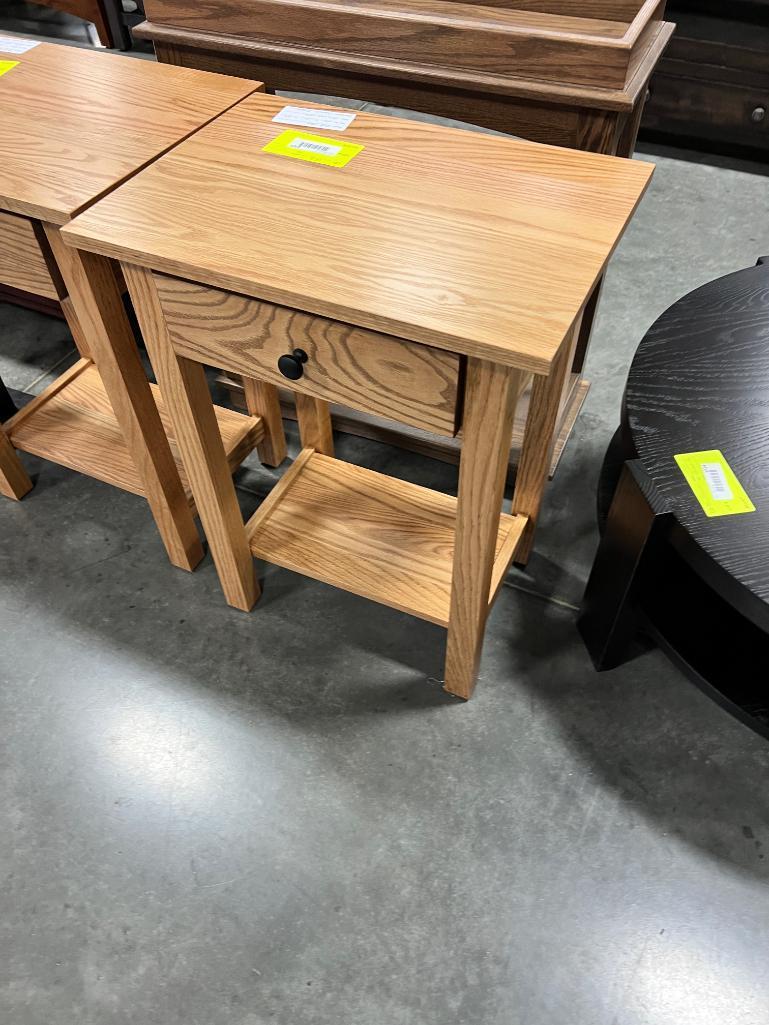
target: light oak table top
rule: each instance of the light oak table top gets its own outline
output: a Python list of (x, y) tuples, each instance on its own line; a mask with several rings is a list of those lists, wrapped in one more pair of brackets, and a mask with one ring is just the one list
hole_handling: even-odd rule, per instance
[(60, 225), (213, 118), (257, 89), (256, 82), (55, 44), (42, 43), (20, 56), (4, 52), (0, 44), (0, 60), (18, 61), (18, 65), (0, 76), (0, 208)]
[(342, 169), (265, 153), (261, 149), (289, 126), (271, 122), (286, 100), (255, 93), (75, 220), (63, 233), (71, 244), (134, 263), (369, 328), (542, 373), (547, 371), (622, 233), (651, 177), (653, 165), (359, 112), (345, 132), (304, 129), (309, 132), (366, 147)]

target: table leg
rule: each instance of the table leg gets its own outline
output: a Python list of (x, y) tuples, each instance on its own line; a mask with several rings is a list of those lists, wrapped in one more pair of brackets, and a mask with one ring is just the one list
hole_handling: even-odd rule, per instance
[(258, 456), (263, 464), (273, 467), (279, 466), (287, 456), (286, 441), (277, 386), (244, 376), (242, 379), (247, 410), (253, 416), (261, 416), (264, 426), (264, 437), (257, 447)]
[(32, 484), (5, 432), (0, 425), (0, 494), (15, 500), (19, 500), (32, 489)]
[(544, 492), (548, 479), (552, 453), (556, 438), (556, 429), (564, 385), (570, 369), (573, 333), (571, 331), (562, 344), (547, 375), (535, 375), (516, 477), (511, 510), (513, 514), (525, 514), (529, 519), (525, 534), (515, 556), (516, 565), (525, 565), (530, 555), (537, 521)]
[(446, 691), (469, 700), (475, 685), (489, 607), (490, 588), (508, 461), (509, 445), (517, 396), (520, 389), (521, 371), (470, 357), (467, 363), (467, 372), (451, 597), (444, 685)]
[[(621, 114), (605, 110), (600, 115), (595, 110), (583, 111), (578, 118), (575, 148), (591, 152), (624, 157), (632, 157), (639, 125), (645, 102), (645, 87), (632, 112)], [(604, 279), (603, 274), (594, 287), (585, 308), (574, 351), (571, 369), (573, 373), (581, 374), (583, 369), (591, 337)]]
[(234, 607), (248, 612), (260, 596), (254, 565), (203, 366), (176, 354), (170, 338), (152, 273), (144, 268), (122, 265), (151, 361), (174, 428), (176, 438), (227, 602)]
[(669, 527), (672, 518), (662, 504), (654, 486), (638, 460), (625, 462), (612, 503), (604, 532), (585, 591), (578, 627), (596, 669), (609, 669), (619, 664), (638, 624), (635, 602), (636, 594), (643, 568), (651, 565), (653, 550)]
[[(108, 260), (94, 254), (77, 251), (64, 243), (55, 225), (45, 225), (45, 232), (65, 284), (78, 320), (76, 330), (84, 334), (128, 448), (141, 478), (145, 494), (171, 562), (181, 568), (191, 571), (203, 557), (202, 545), (138, 351), (124, 308), (113, 270)], [(62, 304), (66, 316), (67, 306)]]
[(296, 391), (294, 395), (301, 442), (303, 448), (313, 448), (322, 455), (334, 456), (333, 434), (329, 409), (327, 402)]

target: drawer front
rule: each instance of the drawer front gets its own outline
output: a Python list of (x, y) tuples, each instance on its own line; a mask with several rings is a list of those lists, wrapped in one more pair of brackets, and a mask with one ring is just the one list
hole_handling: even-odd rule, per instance
[(57, 300), (61, 296), (53, 281), (46, 258), (37, 239), (33, 222), (24, 217), (0, 211), (0, 283), (35, 295)]
[[(448, 436), (456, 434), (460, 359), (457, 355), (332, 320), (155, 273), (161, 305), (175, 350), (183, 356), (308, 394), (312, 396)], [(298, 347), (308, 355), (299, 380), (288, 380), (278, 369), (278, 359)]]
[(681, 77), (659, 73), (651, 80), (650, 95), (645, 108), (642, 128), (724, 143), (734, 143), (764, 150), (769, 149), (769, 90), (750, 86), (735, 85)]

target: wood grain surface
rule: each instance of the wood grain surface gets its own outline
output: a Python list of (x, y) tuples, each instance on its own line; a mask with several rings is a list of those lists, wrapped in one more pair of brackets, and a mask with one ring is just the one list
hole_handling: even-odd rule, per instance
[[(645, 471), (690, 540), (686, 554), (718, 591), (764, 628), (768, 629), (769, 577), (767, 566), (769, 543), (769, 263), (719, 278), (686, 295), (655, 322), (640, 344), (629, 372), (623, 415), (624, 426)], [(673, 458), (675, 454), (720, 449), (756, 508), (754, 513), (707, 518)]]
[(422, 61), (443, 66), (509, 74), (512, 65), (517, 75), (617, 88), (624, 86), (633, 49), (625, 39), (630, 27), (626, 23), (473, 3), (438, 0), (247, 0), (213, 0), (191, 4), (186, 0), (150, 0), (146, 10), (149, 19), (191, 30), (206, 29), (241, 37), (276, 41), (396, 59)]
[[(332, 404), (330, 410), (332, 425), (335, 430), (413, 451), (434, 459), (457, 464), (460, 458), (461, 433), (454, 438), (440, 437), (428, 432), (399, 425), (391, 421)], [(573, 375), (566, 407), (563, 411), (550, 465), (549, 476), (554, 475), (568, 439), (589, 390), (589, 383)], [(518, 402), (513, 430), (508, 473), (508, 481), (512, 486), (520, 454), (527, 412), (531, 396), (531, 390), (528, 386), (522, 393)], [(218, 380), (227, 387), (236, 408), (247, 408), (241, 383), (234, 381), (232, 375), (222, 375)], [(296, 419), (292, 393), (282, 388), (279, 393), (281, 400), (282, 415), (289, 419)]]
[(263, 153), (261, 148), (284, 129), (271, 121), (285, 101), (255, 93), (76, 219), (63, 233), (71, 244), (169, 273), (400, 337), (542, 373), (546, 371), (604, 267), (648, 183), (652, 165), (361, 113), (343, 136), (366, 147), (343, 170)]
[(531, 552), (536, 525), (552, 461), (559, 412), (569, 374), (569, 360), (572, 350), (573, 336), (577, 333), (578, 324), (572, 330), (572, 338), (565, 340), (547, 376), (536, 376), (533, 383), (516, 475), (511, 508), (513, 513), (525, 515), (528, 521), (526, 535), (516, 557), (519, 564), (525, 565)]
[(123, 270), (152, 363), (171, 419), (198, 510), (226, 599), (229, 604), (244, 611), (250, 610), (260, 595), (260, 589), (255, 577), (236, 494), (202, 365), (176, 356), (169, 338), (153, 275), (141, 267), (124, 265)]
[[(457, 506), (455, 498), (307, 450), (284, 477), (268, 497), (266, 510), (259, 509), (246, 527), (251, 549), (255, 556), (378, 602), (444, 626), (448, 626)], [(494, 550), (507, 552), (511, 541), (525, 526), (525, 517), (500, 516)]]
[(324, 455), (334, 456), (334, 446), (332, 425), (328, 403), (324, 400), (306, 395), (301, 392), (294, 392), (294, 398), (301, 442), (304, 447), (309, 447)]
[(96, 254), (79, 252), (65, 245), (57, 225), (45, 225), (46, 239), (55, 258), (77, 317), (77, 327), (82, 333), (110, 400), (113, 418), (120, 426), (123, 442), (133, 461), (145, 494), (171, 563), (190, 572), (203, 558), (203, 549), (158, 412), (123, 303), (123, 297), (110, 261)]
[(244, 391), (245, 405), (250, 415), (260, 417), (264, 427), (264, 436), (258, 448), (259, 457), (263, 463), (272, 467), (278, 466), (287, 456), (286, 440), (277, 388), (264, 382), (251, 378), (241, 378)]
[[(453, 436), (456, 432), (459, 359), (456, 355), (283, 307), (161, 275), (154, 276), (173, 345), (178, 354), (316, 397), (380, 415), (439, 434)], [(290, 382), (278, 369), (279, 357), (299, 348), (308, 356), (300, 379)]]
[[(127, 448), (98, 372), (90, 361), (80, 360), (66, 375), (43, 393), (39, 401), (33, 400), (4, 425), (16, 448), (75, 470), (142, 497), (146, 497), (141, 478)], [(233, 471), (254, 447), (261, 435), (260, 427), (250, 418), (217, 406), (217, 418), (230, 465)], [(171, 421), (157, 386), (151, 385), (152, 394), (157, 404), (164, 429), (167, 433), (187, 502), (194, 513), (194, 503)]]
[(3, 151), (0, 163), (0, 208), (60, 224), (218, 114), (252, 92), (257, 86), (252, 82), (67, 46), (42, 43), (16, 59), (20, 63), (0, 78), (0, 121)]
[(0, 495), (15, 500), (19, 500), (32, 489), (32, 483), (14, 450), (3, 427), (0, 424)]
[(61, 295), (55, 284), (46, 258), (35, 230), (35, 225), (27, 218), (0, 211), (0, 283), (47, 298), (58, 300)]
[[(610, 88), (517, 76), (513, 65), (508, 74), (444, 67), (428, 63), (327, 50), (316, 47), (249, 39), (207, 31), (193, 31), (145, 21), (134, 30), (135, 36), (153, 42), (159, 60), (174, 65), (230, 74), (270, 83), (270, 88), (371, 100), (386, 106), (393, 105), (462, 120), (550, 144), (566, 144), (552, 134), (528, 133), (523, 126), (537, 124), (534, 112), (527, 112), (528, 105), (536, 103), (543, 117), (563, 131), (559, 115), (567, 119), (581, 109), (606, 109), (629, 114), (646, 91), (648, 80), (676, 28), (670, 22), (657, 22), (645, 58), (622, 88)], [(503, 113), (512, 100), (521, 101), (506, 118)]]
[[(443, 688), (459, 697), (469, 699), (475, 686), (489, 608), (490, 592), (495, 594), (499, 583), (493, 579), (495, 557), (499, 549), (500, 518), (512, 429), (521, 374), (504, 366), (472, 358), (468, 360), (464, 407), (463, 442), (460, 463), (448, 638)], [(512, 559), (516, 545), (505, 544), (505, 558)], [(525, 527), (526, 516), (519, 521)]]

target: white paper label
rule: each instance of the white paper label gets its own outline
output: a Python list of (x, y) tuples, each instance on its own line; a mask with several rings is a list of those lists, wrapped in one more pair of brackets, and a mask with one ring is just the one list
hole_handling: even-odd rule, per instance
[(23, 54), (35, 47), (39, 45), (39, 41), (28, 40), (19, 38), (4, 36), (0, 35), (0, 52), (18, 55)]
[(297, 138), (288, 143), (287, 148), (297, 150), (317, 153), (326, 156), (335, 156), (341, 151), (342, 147)]
[(707, 484), (713, 499), (719, 501), (731, 501), (733, 498), (733, 493), (726, 480), (722, 466), (718, 463), (702, 463), (701, 466), (704, 478)]
[(342, 131), (346, 130), (355, 118), (356, 113), (321, 109), (308, 108), (289, 105), (284, 107), (272, 120), (275, 122), (292, 125)]

